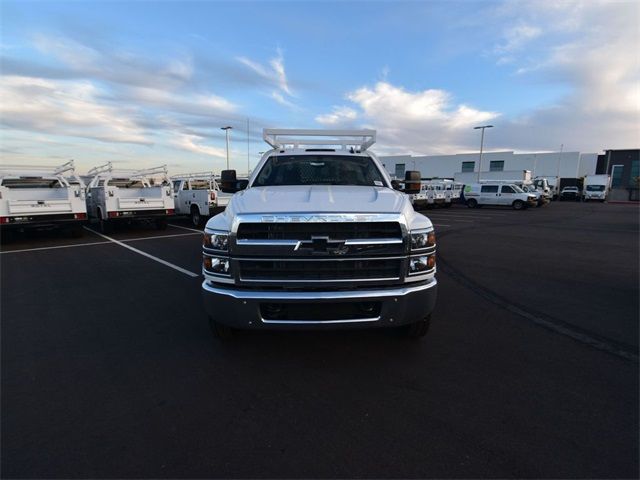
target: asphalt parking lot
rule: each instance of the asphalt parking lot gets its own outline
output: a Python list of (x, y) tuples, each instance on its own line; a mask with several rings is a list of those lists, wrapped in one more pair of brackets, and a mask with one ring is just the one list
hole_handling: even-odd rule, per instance
[(501, 208), (427, 210), (438, 231), (439, 298), (429, 335), (415, 342), (387, 330), (295, 333), (244, 332), (227, 344), (212, 340), (200, 299), (200, 235), (185, 222), (175, 222), (165, 231), (143, 228), (121, 230), (106, 238), (90, 232), (78, 240), (51, 233), (33, 233), (1, 246), (2, 477), (74, 478), (79, 477), (464, 477), (629, 478), (638, 476), (638, 273), (639, 210), (629, 205), (555, 203), (547, 207), (519, 212)]

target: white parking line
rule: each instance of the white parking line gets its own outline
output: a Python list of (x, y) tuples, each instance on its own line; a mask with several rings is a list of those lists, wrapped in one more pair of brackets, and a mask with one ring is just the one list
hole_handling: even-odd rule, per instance
[(173, 227), (191, 231), (194, 232), (196, 232), (202, 234), (205, 232), (203, 230), (199, 230), (182, 226), (173, 224), (168, 224), (168, 225)]
[(83, 227), (87, 230), (103, 238), (141, 255), (157, 262), (164, 265), (174, 269), (191, 277), (195, 278), (200, 276), (200, 274), (195, 273), (178, 266), (135, 248), (128, 245), (111, 237), (102, 234), (86, 227)]
[[(98, 242), (90, 242), (57, 246), (43, 247), (4, 251), (0, 251), (0, 254), (22, 253), (26, 252), (59, 249), (79, 247), (108, 244), (112, 242), (109, 241), (102, 241)], [(196, 233), (187, 233), (183, 234), (176, 234), (153, 236), (144, 237), (122, 240), (121, 241), (126, 243), (131, 242), (145, 240), (161, 239), (166, 238), (187, 236), (196, 235)], [(92, 230), (86, 229), (93, 233), (97, 233)], [(202, 232), (196, 232), (199, 234)]]
[(451, 225), (441, 224), (437, 224), (433, 223), (432, 225), (434, 226), (443, 227), (451, 227)]
[(0, 254), (5, 255), (3, 254), (20, 253), (25, 252), (38, 251), (58, 249), (78, 247), (107, 244), (111, 242), (105, 241), (95, 242), (76, 244), (57, 246), (45, 247), (41, 247), (26, 249), (15, 250), (5, 251), (0, 251)]
[(475, 221), (471, 220), (462, 220), (458, 218), (447, 218), (441, 217), (443, 218), (433, 218), (436, 220), (449, 220), (454, 222), (471, 223), (475, 223)]

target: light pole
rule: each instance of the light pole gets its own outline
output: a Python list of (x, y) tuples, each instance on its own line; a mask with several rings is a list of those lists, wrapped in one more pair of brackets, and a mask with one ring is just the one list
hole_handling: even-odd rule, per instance
[(491, 128), (494, 126), (492, 125), (486, 125), (484, 126), (478, 126), (473, 128), (476, 129), (480, 129), (482, 130), (481, 135), (481, 142), (479, 159), (478, 178), (478, 182), (480, 182), (480, 173), (482, 166), (483, 143), (484, 139), (484, 132), (486, 128)]
[(221, 130), (224, 130), (226, 135), (226, 169), (229, 170), (229, 130), (233, 129), (233, 127), (229, 126), (224, 126), (226, 127), (221, 127)]

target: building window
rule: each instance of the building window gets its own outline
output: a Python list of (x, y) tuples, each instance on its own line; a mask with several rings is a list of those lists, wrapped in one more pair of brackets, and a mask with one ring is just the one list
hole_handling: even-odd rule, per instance
[(475, 161), (465, 161), (467, 162), (462, 162), (461, 172), (474, 172), (475, 168)]
[(396, 164), (395, 167), (395, 177), (398, 179), (404, 178), (405, 172), (405, 164)]
[(640, 177), (640, 160), (632, 160), (631, 165), (630, 185), (633, 186), (638, 186), (639, 182), (638, 177)]
[(618, 187), (622, 186), (622, 180), (624, 169), (624, 165), (613, 165), (612, 170), (612, 174), (611, 178), (612, 178), (611, 186), (614, 187)]
[(504, 169), (504, 161), (491, 161), (490, 164), (490, 171), (503, 171)]

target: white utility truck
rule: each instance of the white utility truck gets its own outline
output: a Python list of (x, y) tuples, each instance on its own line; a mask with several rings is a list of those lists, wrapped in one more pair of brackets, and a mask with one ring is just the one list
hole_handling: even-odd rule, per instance
[(208, 218), (214, 214), (217, 209), (226, 207), (232, 195), (228, 193), (222, 192), (219, 186), (219, 177), (217, 177), (211, 172), (203, 172), (199, 173), (195, 173), (175, 175), (171, 177), (175, 202), (175, 210), (177, 215), (186, 215), (190, 216), (193, 225), (197, 227), (201, 225), (203, 219)]
[(487, 181), (482, 183), (476, 183), (465, 185), (464, 192), (465, 201), (468, 207), (473, 208), (477, 208), (486, 205), (496, 205), (509, 206), (516, 210), (520, 210), (537, 205), (537, 197), (533, 194), (525, 192), (518, 186), (514, 184)]
[(108, 232), (116, 222), (130, 222), (137, 220), (154, 221), (158, 229), (165, 229), (167, 225), (167, 217), (174, 215), (175, 207), (171, 186), (167, 173), (166, 165), (142, 170), (114, 169), (111, 162), (104, 165), (95, 167), (89, 171), (88, 175), (93, 177), (87, 188), (87, 211), (90, 219), (97, 220), (101, 233)]
[[(233, 196), (225, 211), (211, 218), (206, 224), (203, 245), (203, 301), (215, 336), (229, 337), (235, 329), (402, 327), (408, 335), (416, 337), (426, 334), (436, 299), (435, 233), (431, 220), (412, 209), (409, 195), (419, 189), (419, 172), (409, 172), (406, 194), (395, 190), (383, 165), (369, 149), (377, 137), (374, 130), (294, 130), (264, 129), (263, 138), (273, 148), (264, 154), (244, 189)], [(221, 189), (226, 190), (239, 183), (234, 170), (224, 170), (221, 175)]]
[(5, 233), (10, 229), (44, 228), (61, 227), (68, 228), (73, 236), (81, 236), (83, 232), (82, 225), (87, 220), (84, 185), (81, 179), (76, 175), (73, 160), (57, 167), (46, 166), (6, 165), (0, 166), (0, 227)]
[(604, 173), (599, 175), (588, 175), (584, 177), (582, 196), (583, 201), (597, 200), (601, 202), (605, 202), (608, 192), (610, 181), (610, 177)]

